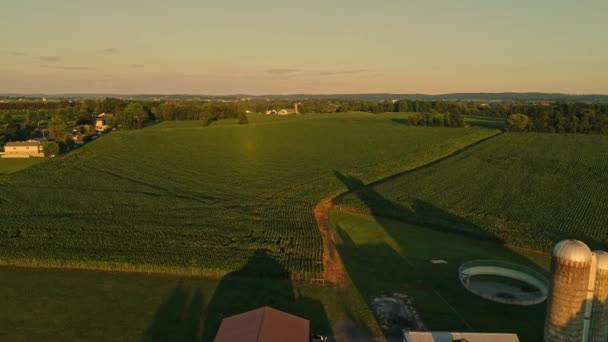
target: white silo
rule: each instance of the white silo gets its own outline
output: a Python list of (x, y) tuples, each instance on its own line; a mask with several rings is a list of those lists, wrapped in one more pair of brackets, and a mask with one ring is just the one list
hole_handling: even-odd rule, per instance
[(551, 270), (552, 275), (547, 306), (544, 341), (549, 342), (583, 341), (585, 335), (585, 326), (590, 322), (585, 320), (585, 309), (588, 297), (593, 259), (590, 249), (583, 243), (577, 240), (563, 240), (555, 246), (552, 253)]
[(594, 254), (596, 263), (594, 286), (589, 333), (589, 337), (588, 341), (593, 342), (599, 341), (604, 342), (608, 341), (608, 253), (601, 251), (595, 251)]

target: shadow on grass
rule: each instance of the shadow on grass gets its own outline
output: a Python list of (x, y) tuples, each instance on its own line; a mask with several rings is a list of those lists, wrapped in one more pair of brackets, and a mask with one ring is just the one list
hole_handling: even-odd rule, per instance
[(206, 309), (203, 341), (212, 341), (223, 318), (265, 306), (269, 306), (282, 311), (307, 319), (311, 321), (311, 332), (326, 334), (330, 332), (331, 328), (323, 306), (319, 301), (306, 297), (295, 291), (288, 271), (277, 261), (263, 250), (258, 250), (243, 268), (227, 275), (221, 280), (215, 292)]
[(188, 288), (180, 284), (158, 309), (150, 325), (144, 334), (142, 341), (146, 342), (159, 341), (200, 341), (201, 338), (204, 303), (204, 299), (200, 290), (194, 291), (194, 293)]
[[(410, 209), (385, 198), (381, 195), (372, 187), (365, 188), (365, 184), (359, 179), (334, 171), (335, 176), (349, 189), (349, 194), (355, 194), (367, 208), (372, 216), (390, 218), (420, 225), (438, 230), (452, 232), (457, 231), (460, 233), (498, 242), (503, 242), (503, 240), (490, 233), (486, 232), (478, 226), (456, 215), (450, 213), (427, 202), (415, 199)], [(344, 195), (335, 200), (338, 205)]]
[[(521, 341), (532, 341), (542, 338), (542, 331), (545, 303), (530, 307), (507, 306), (484, 300), (470, 293), (460, 285), (458, 278), (458, 267), (464, 262), (477, 259), (504, 259), (532, 267), (544, 273), (527, 258), (507, 248), (501, 239), (469, 221), (424, 201), (414, 200), (411, 206), (406, 207), (385, 198), (372, 187), (367, 187), (358, 179), (335, 171), (335, 176), (350, 189), (348, 194), (357, 196), (373, 218), (373, 223), (382, 228), (370, 233), (364, 221), (358, 221), (348, 230), (337, 222), (335, 226), (340, 242), (338, 249), (354, 285), (369, 303), (375, 296), (395, 292), (401, 292), (413, 297), (423, 319), (435, 330), (471, 330), (521, 333)], [(399, 329), (394, 329), (385, 332), (388, 337), (399, 336)], [(447, 259), (449, 263), (434, 265), (430, 260)], [(353, 240), (350, 229), (354, 229), (358, 237), (358, 243)], [(334, 203), (339, 205), (344, 196), (339, 196)], [(420, 226), (408, 226), (409, 222)]]
[(180, 284), (159, 307), (150, 325), (143, 335), (142, 342), (165, 341), (213, 341), (222, 320), (227, 317), (265, 306), (270, 306), (276, 309), (310, 320), (311, 326), (311, 332), (331, 336), (331, 327), (323, 306), (320, 301), (302, 295), (298, 289), (294, 289), (289, 272), (278, 262), (264, 251), (260, 250), (254, 254), (243, 268), (228, 274), (220, 280), (209, 302), (205, 304), (203, 295), (199, 289), (188, 288)]

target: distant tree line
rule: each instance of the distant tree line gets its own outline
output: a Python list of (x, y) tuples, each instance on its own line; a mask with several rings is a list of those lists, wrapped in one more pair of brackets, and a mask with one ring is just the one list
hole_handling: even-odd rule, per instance
[(510, 131), (528, 131), (554, 133), (571, 133), (594, 134), (608, 134), (608, 114), (602, 113), (588, 109), (573, 112), (551, 111), (547, 111), (528, 115), (520, 113), (516, 113), (509, 115), (506, 119), (506, 129)]
[[(293, 109), (296, 102), (286, 99), (275, 100), (258, 98), (243, 100), (199, 100), (195, 101), (183, 100), (171, 101), (135, 100), (111, 98), (51, 101), (11, 101), (0, 104), (0, 144), (10, 141), (42, 137), (51, 129), (51, 122), (58, 126), (60, 121), (65, 128), (86, 125), (94, 126), (96, 116), (102, 113), (108, 113), (107, 122), (111, 129), (139, 129), (151, 122), (167, 120), (200, 120), (203, 125), (208, 125), (217, 120), (229, 118), (235, 118), (245, 123), (244, 113), (265, 113), (269, 110)], [(504, 118), (507, 130), (569, 133), (608, 134), (608, 103), (544, 102), (499, 102), (424, 100), (389, 100), (325, 99), (315, 98), (298, 100), (297, 104), (299, 113), (333, 113), (357, 111), (374, 113), (395, 112), (405, 112), (418, 113), (405, 120), (406, 124), (422, 126), (437, 126), (460, 127), (464, 124), (463, 115)], [(525, 117), (513, 116), (519, 113)]]
[(60, 101), (50, 101), (46, 102), (40, 101), (18, 101), (0, 102), (0, 111), (7, 110), (55, 110), (61, 108), (68, 107), (72, 101), (66, 100), (62, 100)]
[(427, 113), (419, 113), (413, 114), (409, 116), (405, 119), (400, 119), (399, 122), (414, 126), (424, 126), (447, 127), (464, 127), (465, 125), (464, 117), (462, 115), (455, 113), (444, 113), (431, 112)]

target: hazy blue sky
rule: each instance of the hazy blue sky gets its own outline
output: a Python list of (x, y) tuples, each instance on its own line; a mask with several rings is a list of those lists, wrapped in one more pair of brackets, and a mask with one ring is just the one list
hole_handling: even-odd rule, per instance
[(521, 91), (581, 93), (608, 93), (608, 0), (564, 1), (559, 0), (493, 1), (324, 0), (273, 1), (137, 0), (2, 0), (0, 11), (0, 92), (34, 92), (197, 93), (216, 94), (239, 93), (419, 92), (424, 93)]

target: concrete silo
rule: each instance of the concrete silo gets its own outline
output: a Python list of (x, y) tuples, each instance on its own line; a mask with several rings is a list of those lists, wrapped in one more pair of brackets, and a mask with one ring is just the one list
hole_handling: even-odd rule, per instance
[(583, 243), (577, 240), (563, 240), (554, 247), (552, 254), (551, 269), (552, 275), (547, 306), (544, 341), (550, 342), (582, 341), (585, 335), (585, 326), (590, 323), (585, 318), (585, 309), (589, 293), (591, 272), (594, 258), (589, 248)]
[(608, 341), (608, 253), (601, 251), (595, 251), (594, 253), (596, 266), (595, 271), (595, 280), (590, 321), (589, 333), (589, 337), (588, 341), (593, 342), (599, 341), (604, 342)]

